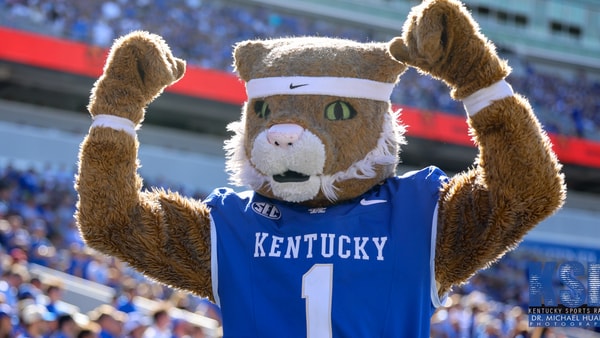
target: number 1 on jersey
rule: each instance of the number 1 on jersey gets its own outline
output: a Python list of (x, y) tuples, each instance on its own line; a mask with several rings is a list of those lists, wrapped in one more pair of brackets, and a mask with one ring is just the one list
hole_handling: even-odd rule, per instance
[(306, 310), (307, 332), (307, 338), (313, 338), (332, 337), (331, 313), (332, 303), (333, 271), (333, 264), (315, 264), (303, 275), (302, 282), (302, 298), (306, 299)]

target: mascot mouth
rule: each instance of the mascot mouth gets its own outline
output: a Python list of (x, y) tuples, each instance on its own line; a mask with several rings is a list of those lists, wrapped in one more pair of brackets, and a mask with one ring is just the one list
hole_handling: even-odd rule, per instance
[(305, 182), (309, 180), (310, 176), (297, 172), (289, 170), (288, 170), (281, 174), (279, 174), (273, 175), (273, 180), (279, 183)]

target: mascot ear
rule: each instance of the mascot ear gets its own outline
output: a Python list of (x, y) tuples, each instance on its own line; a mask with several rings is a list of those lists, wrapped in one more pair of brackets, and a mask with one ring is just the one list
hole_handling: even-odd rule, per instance
[(269, 50), (264, 44), (263, 41), (255, 41), (244, 41), (235, 45), (233, 54), (235, 71), (239, 74), (239, 76), (243, 81), (247, 82), (254, 77), (252, 73), (254, 65), (258, 64), (258, 60), (264, 59)]

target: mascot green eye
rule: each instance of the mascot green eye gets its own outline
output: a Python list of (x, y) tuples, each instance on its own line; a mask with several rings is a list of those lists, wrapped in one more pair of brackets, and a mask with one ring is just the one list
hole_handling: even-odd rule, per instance
[(325, 117), (329, 120), (345, 120), (353, 118), (356, 114), (356, 112), (352, 106), (348, 103), (343, 101), (336, 101), (329, 104), (325, 109)]
[(261, 118), (265, 118), (266, 119), (270, 114), (270, 109), (268, 105), (265, 101), (261, 100), (257, 100), (254, 105), (254, 109), (256, 114)]

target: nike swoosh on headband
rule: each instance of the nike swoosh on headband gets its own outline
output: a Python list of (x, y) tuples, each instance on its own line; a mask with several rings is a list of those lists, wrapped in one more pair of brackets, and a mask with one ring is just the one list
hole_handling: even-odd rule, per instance
[(301, 87), (309, 85), (307, 84), (303, 84), (295, 85), (292, 83), (290, 83), (289, 88), (290, 89), (295, 89)]

